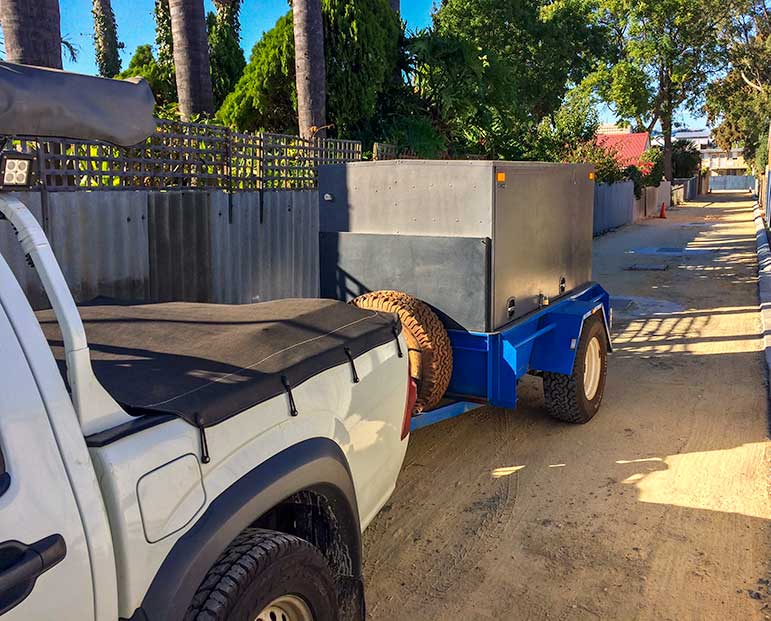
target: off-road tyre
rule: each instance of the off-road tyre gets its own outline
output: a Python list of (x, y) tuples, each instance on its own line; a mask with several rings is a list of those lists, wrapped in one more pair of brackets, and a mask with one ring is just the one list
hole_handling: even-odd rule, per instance
[(381, 290), (362, 295), (352, 300), (351, 304), (363, 308), (394, 313), (398, 315), (402, 324), (409, 352), (410, 372), (417, 385), (417, 398), (415, 411), (420, 412), (431, 409), (437, 406), (448, 388), (452, 372), (452, 350), (448, 334), (442, 323), (428, 305), (416, 298), (401, 291)]
[(251, 528), (241, 533), (225, 550), (203, 580), (185, 616), (185, 621), (284, 621), (280, 617), (260, 619), (257, 615), (278, 598), (285, 595), (292, 595), (303, 600), (312, 613), (314, 621), (336, 621), (338, 617), (337, 597), (333, 578), (326, 560), (315, 546), (296, 536), (273, 531)]
[[(595, 313), (585, 321), (577, 348), (573, 371), (570, 375), (547, 372), (543, 372), (543, 384), (546, 408), (550, 416), (564, 422), (582, 425), (592, 419), (599, 409), (603, 396), (606, 381), (608, 344), (602, 317), (599, 313)], [(587, 397), (584, 380), (587, 363), (587, 351), (594, 338), (599, 348), (599, 376), (597, 386), (591, 399)]]

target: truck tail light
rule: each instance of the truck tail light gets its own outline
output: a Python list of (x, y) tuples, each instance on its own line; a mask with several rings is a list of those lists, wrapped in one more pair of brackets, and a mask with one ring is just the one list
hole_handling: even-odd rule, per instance
[(403, 422), (401, 436), (402, 441), (410, 434), (411, 420), (417, 397), (417, 386), (410, 373), (409, 362), (407, 368), (407, 391), (406, 400), (403, 418)]

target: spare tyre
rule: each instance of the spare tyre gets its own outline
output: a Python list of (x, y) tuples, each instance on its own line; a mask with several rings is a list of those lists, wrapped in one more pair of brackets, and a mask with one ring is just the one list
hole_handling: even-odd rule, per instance
[(394, 313), (399, 316), (404, 332), (409, 352), (410, 372), (417, 385), (416, 413), (437, 407), (448, 387), (452, 371), (452, 350), (448, 334), (442, 323), (428, 305), (416, 298), (400, 291), (381, 290), (362, 295), (352, 300), (351, 304), (363, 308)]

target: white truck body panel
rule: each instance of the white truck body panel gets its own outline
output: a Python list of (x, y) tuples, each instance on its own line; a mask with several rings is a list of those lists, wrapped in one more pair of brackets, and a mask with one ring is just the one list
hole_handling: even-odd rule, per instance
[[(96, 619), (115, 619), (117, 615), (117, 582), (110, 528), (101, 492), (77, 416), (70, 397), (37, 319), (16, 279), (4, 258), (0, 255), (0, 303), (14, 329), (14, 340), (21, 346), (47, 412), (50, 427), (55, 437), (59, 452), (65, 457), (63, 461), (71, 490), (78, 508), (90, 560), (90, 570)], [(32, 485), (38, 486), (37, 493), (45, 493), (44, 483), (32, 480)], [(8, 437), (0, 431), (0, 442)], [(0, 407), (0, 419), (5, 416)], [(16, 390), (23, 390), (23, 386), (17, 386)]]
[(45, 597), (29, 597), (2, 617), (15, 621), (56, 618), (61, 610), (67, 610), (69, 619), (94, 619), (94, 604), (89, 557), (80, 517), (57, 444), (48, 421), (46, 410), (23, 352), (16, 341), (12, 328), (4, 312), (0, 308), (0, 340), (3, 344), (3, 354), (0, 358), (0, 435), (3, 439), (2, 448), (7, 470), (11, 475), (11, 485), (0, 498), (0, 541), (16, 540), (28, 545), (54, 534), (60, 534), (69, 546), (64, 560), (40, 577), (36, 586), (47, 593)]
[[(401, 438), (405, 394), (389, 392), (389, 386), (407, 384), (406, 357), (398, 359), (396, 346), (392, 341), (372, 350), (355, 359), (360, 383), (352, 384), (350, 368), (347, 364), (334, 367), (294, 388), (293, 396), (300, 415), (290, 418), (287, 396), (280, 395), (206, 430), (211, 463), (200, 465), (205, 493), (205, 504), (176, 531), (154, 543), (148, 542), (137, 496), (137, 483), (146, 473), (157, 470), (162, 475), (164, 466), (185, 455), (200, 455), (199, 431), (180, 419), (161, 424), (91, 451), (111, 520), (117, 567), (120, 616), (129, 617), (139, 605), (152, 579), (174, 543), (194, 524), (195, 520), (216, 497), (257, 465), (286, 448), (308, 439), (322, 437), (335, 440), (347, 457), (355, 486), (362, 529), (366, 527), (392, 493), (407, 448), (407, 441)], [(168, 493), (173, 496), (170, 504), (183, 508), (198, 483), (181, 484), (169, 469)]]

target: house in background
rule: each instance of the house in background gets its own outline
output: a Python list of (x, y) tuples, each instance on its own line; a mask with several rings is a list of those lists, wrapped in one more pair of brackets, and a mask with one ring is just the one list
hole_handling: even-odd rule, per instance
[(701, 156), (701, 166), (703, 170), (709, 169), (711, 176), (739, 176), (748, 174), (748, 167), (743, 157), (741, 147), (735, 146), (729, 150), (725, 150), (718, 148), (712, 137), (712, 130), (708, 129), (679, 131), (673, 134), (673, 140), (685, 140), (690, 142), (700, 150)]
[(603, 133), (599, 130), (596, 139), (596, 144), (612, 153), (620, 166), (623, 168), (633, 165), (639, 167), (644, 163), (643, 154), (651, 145), (650, 136), (647, 132), (633, 133), (627, 129), (625, 132), (615, 131)]
[(627, 126), (623, 126), (613, 123), (603, 123), (598, 126), (597, 133), (600, 134), (627, 134), (632, 133), (631, 128)]

